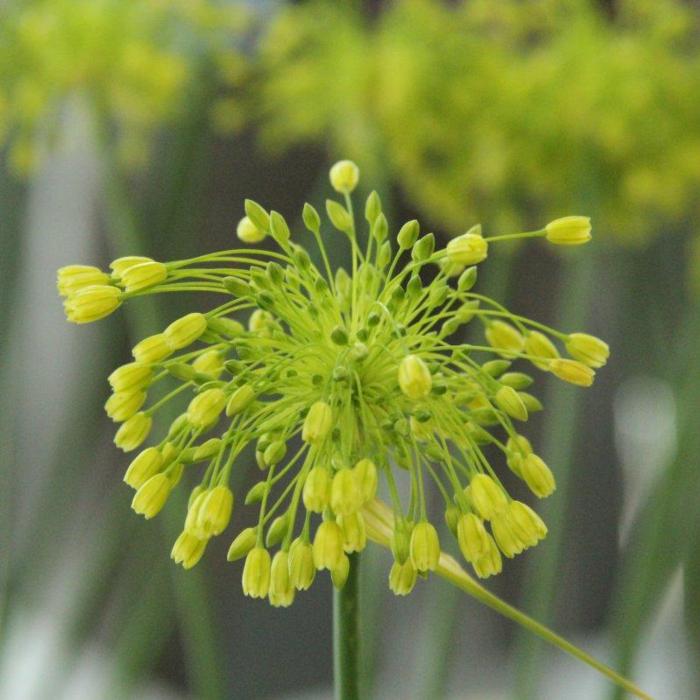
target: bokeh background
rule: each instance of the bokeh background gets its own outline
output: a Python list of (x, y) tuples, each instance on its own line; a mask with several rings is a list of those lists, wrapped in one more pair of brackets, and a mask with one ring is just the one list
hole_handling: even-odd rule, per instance
[[(305, 199), (319, 205), (327, 193), (327, 169), (339, 157), (353, 158), (362, 170), (361, 189), (378, 188), (395, 228), (415, 215), (444, 242), (480, 221), (492, 233), (534, 229), (559, 215), (588, 214), (594, 219), (594, 243), (568, 256), (538, 244), (500, 246), (482, 270), (480, 287), (523, 313), (570, 330), (587, 330), (610, 341), (613, 357), (590, 391), (539, 381), (546, 410), (531, 420), (528, 434), (558, 476), (557, 494), (540, 506), (551, 535), (488, 586), (631, 677), (657, 699), (700, 697), (700, 238), (700, 5), (693, 0), (550, 0), (235, 2), (207, 0), (2, 0), (0, 9), (0, 697), (7, 700), (125, 698), (327, 698), (332, 692), (330, 585), (321, 580), (286, 611), (242, 598), (239, 566), (225, 563), (226, 541), (216, 542), (198, 568), (184, 573), (167, 559), (185, 507), (173, 501), (156, 521), (146, 524), (129, 510), (130, 491), (120, 481), (127, 460), (112, 446), (113, 427), (103, 412), (109, 368), (127, 360), (132, 344), (196, 305), (189, 297), (132, 305), (109, 320), (80, 328), (66, 324), (55, 288), (55, 268), (74, 261), (105, 266), (115, 256), (135, 252), (168, 261), (231, 246), (244, 197), (252, 197), (297, 222)], [(592, 671), (542, 644), (436, 579), (423, 584), (406, 600), (393, 598), (385, 586), (389, 562), (385, 553), (367, 551), (362, 575), (364, 668), (367, 698), (585, 699), (622, 697)], [(249, 521), (243, 506), (235, 511), (233, 532)], [(242, 493), (249, 476), (242, 470), (236, 477)]]

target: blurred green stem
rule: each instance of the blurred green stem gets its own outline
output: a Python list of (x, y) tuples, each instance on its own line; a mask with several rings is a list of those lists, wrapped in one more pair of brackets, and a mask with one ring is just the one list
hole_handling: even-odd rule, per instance
[[(554, 381), (550, 385), (546, 403), (548, 417), (545, 425), (543, 439), (543, 454), (555, 472), (558, 486), (556, 494), (545, 502), (541, 510), (549, 529), (548, 537), (529, 557), (526, 579), (523, 586), (524, 593), (523, 608), (529, 615), (549, 625), (554, 617), (558, 576), (563, 558), (562, 547), (565, 533), (567, 508), (570, 501), (570, 488), (574, 459), (576, 424), (581, 405), (581, 391), (562, 382)], [(586, 250), (565, 260), (561, 275), (559, 319), (558, 327), (579, 328), (585, 323), (594, 289), (593, 281), (594, 257), (591, 251)], [(538, 686), (543, 653), (542, 643), (532, 639), (525, 629), (517, 631), (514, 656), (516, 660), (516, 682), (518, 700), (539, 698)]]
[(356, 553), (349, 556), (350, 564), (348, 577), (344, 586), (339, 590), (334, 590), (333, 599), (333, 608), (334, 630), (333, 638), (334, 650), (334, 662), (335, 696), (336, 700), (358, 700), (360, 696), (359, 663), (359, 557)]
[[(225, 698), (221, 671), (226, 667), (220, 655), (219, 646), (216, 642), (211, 612), (207, 603), (207, 591), (201, 568), (185, 573), (173, 570), (172, 585), (177, 606), (190, 677), (196, 697), (210, 699)], [(103, 116), (97, 120), (98, 141), (103, 159), (108, 223), (111, 237), (118, 255), (143, 253), (145, 244), (112, 146), (107, 119)], [(132, 335), (136, 337), (143, 337), (163, 328), (166, 324), (158, 306), (151, 298), (141, 302), (136, 313), (125, 310)], [(186, 511), (187, 497), (183, 490), (174, 490), (170, 498), (169, 506), (162, 515), (165, 536), (169, 544), (177, 535), (180, 529), (182, 514)]]

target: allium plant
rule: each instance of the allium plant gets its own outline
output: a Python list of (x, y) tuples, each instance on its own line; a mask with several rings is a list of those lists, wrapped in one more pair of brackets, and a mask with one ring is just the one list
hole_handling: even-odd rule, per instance
[[(555, 245), (579, 245), (590, 240), (590, 219), (578, 215), (559, 219), (536, 231), (486, 237), (477, 225), (439, 249), (432, 233), (421, 235), (418, 221), (408, 221), (392, 237), (376, 191), (369, 194), (364, 209), (367, 234), (360, 237), (351, 195), (360, 177), (354, 162), (340, 161), (330, 171), (330, 182), (342, 200), (326, 200), (327, 224), (310, 203), (304, 206), (302, 220), (317, 244), (319, 264), (295, 240), (283, 216), (248, 199), (236, 234), (247, 247), (166, 263), (139, 256), (115, 259), (108, 272), (78, 264), (59, 269), (58, 283), (69, 321), (85, 324), (107, 316), (127, 300), (144, 295), (177, 291), (219, 293), (225, 300), (213, 310), (191, 312), (133, 347), (133, 360), (108, 376), (113, 392), (105, 408), (119, 426), (114, 442), (127, 453), (139, 449), (150, 438), (153, 414), (167, 404), (188, 397), (189, 403), (165, 433), (136, 455), (123, 480), (135, 490), (132, 508), (149, 519), (158, 514), (186, 471), (198, 476), (171, 558), (188, 569), (200, 561), (209, 540), (227, 530), (235, 501), (230, 482), (233, 469), (246, 469), (251, 444), (261, 477), (244, 496), (245, 504), (258, 509), (257, 524), (236, 534), (228, 552), (229, 561), (245, 559), (241, 581), (245, 595), (285, 607), (311, 586), (318, 571), (328, 570), (336, 589), (343, 589), (351, 569), (351, 555), (364, 549), (369, 537), (391, 548), (394, 561), (388, 576), (390, 589), (399, 596), (411, 593), (418, 576), (436, 570), (497, 608), (490, 595), (445, 554), (427, 506), (428, 484), (433, 481), (444, 503), (444, 517), (463, 557), (482, 579), (501, 572), (503, 563), (546, 537), (547, 526), (531, 507), (511, 497), (489, 458), (501, 451), (509, 468), (539, 499), (553, 494), (556, 478), (519, 428), (542, 404), (527, 390), (534, 380), (513, 363), (524, 364), (578, 386), (589, 387), (610, 353), (605, 342), (584, 333), (564, 333), (512, 312), (496, 301), (474, 291), (478, 266), (487, 259), (491, 245), (511, 239), (543, 238)], [(352, 268), (332, 270), (326, 246), (349, 241)], [(465, 325), (479, 325), (483, 340), (461, 342), (458, 331)], [(278, 250), (256, 247), (270, 236)], [(400, 496), (407, 481), (409, 498)]]

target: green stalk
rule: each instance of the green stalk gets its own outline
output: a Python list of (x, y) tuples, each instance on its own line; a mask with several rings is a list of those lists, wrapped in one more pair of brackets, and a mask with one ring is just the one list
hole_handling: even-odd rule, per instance
[(350, 562), (349, 574), (346, 582), (342, 589), (333, 591), (333, 611), (334, 629), (333, 633), (335, 700), (359, 700), (360, 696), (359, 662), (360, 658), (359, 641), (359, 557), (356, 553), (349, 556)]
[[(531, 615), (549, 625), (553, 618), (558, 576), (564, 556), (563, 547), (567, 508), (571, 496), (570, 491), (576, 432), (573, 428), (577, 423), (582, 401), (582, 392), (555, 379), (550, 384), (546, 405), (547, 416), (542, 443), (542, 452), (546, 461), (552, 466), (557, 478), (557, 492), (543, 503), (541, 514), (548, 526), (549, 533), (545, 541), (529, 555), (526, 578), (523, 584), (524, 596), (523, 607)], [(560, 293), (559, 327), (579, 328), (584, 325), (594, 289), (593, 281), (594, 257), (590, 251), (582, 251), (578, 256), (565, 260)], [(543, 661), (543, 645), (535, 641), (523, 630), (518, 630), (515, 646), (516, 672), (515, 686), (519, 700), (538, 698), (538, 685)]]

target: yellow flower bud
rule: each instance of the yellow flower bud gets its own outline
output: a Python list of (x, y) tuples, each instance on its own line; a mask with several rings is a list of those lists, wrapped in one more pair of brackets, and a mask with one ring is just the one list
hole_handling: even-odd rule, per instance
[(516, 390), (509, 386), (503, 386), (496, 392), (495, 401), (499, 408), (513, 418), (523, 421), (526, 421), (528, 417), (528, 412), (526, 407)]
[(330, 170), (329, 177), (333, 189), (340, 193), (347, 194), (351, 193), (356, 187), (359, 181), (359, 168), (353, 161), (347, 160), (341, 160), (333, 165)]
[(478, 514), (483, 518), (487, 520), (492, 520), (494, 516), (503, 511), (507, 505), (507, 499), (502, 487), (495, 482), (491, 477), (485, 474), (477, 474), (471, 480), (468, 489), (468, 493), (472, 503)]
[(537, 497), (542, 498), (546, 497), (552, 494), (556, 487), (554, 476), (549, 468), (543, 460), (537, 454), (531, 453), (522, 459), (520, 466), (520, 475), (530, 489)]
[(188, 346), (194, 342), (203, 334), (207, 327), (207, 321), (204, 315), (197, 312), (193, 312), (173, 322), (165, 329), (164, 334), (167, 342), (172, 350), (177, 350)]
[(112, 261), (109, 266), (113, 273), (114, 277), (121, 278), (125, 271), (131, 267), (148, 262), (153, 262), (152, 258), (141, 256), (124, 256)]
[(491, 527), (493, 536), (501, 551), (507, 558), (512, 558), (523, 551), (527, 545), (520, 537), (518, 531), (513, 529), (508, 509), (502, 511), (491, 520)]
[(166, 358), (172, 354), (173, 350), (167, 342), (167, 338), (164, 333), (160, 333), (147, 337), (135, 345), (132, 350), (132, 354), (136, 361), (140, 363), (149, 364), (158, 362)]
[(605, 365), (608, 359), (610, 352), (608, 344), (596, 337), (585, 333), (574, 333), (569, 335), (566, 341), (566, 346), (567, 350), (572, 357), (590, 367), (595, 368), (599, 368)]
[(78, 324), (93, 322), (109, 315), (121, 305), (121, 290), (111, 285), (93, 285), (82, 288), (64, 302), (67, 319), (71, 322)]
[(338, 566), (334, 568), (330, 571), (333, 585), (338, 590), (342, 589), (347, 581), (350, 567), (350, 561), (347, 555), (343, 554), (342, 553)]
[(354, 468), (362, 494), (363, 503), (367, 503), (375, 498), (378, 485), (378, 475), (376, 466), (372, 460), (365, 458), (358, 461)]
[(146, 392), (137, 390), (131, 391), (118, 392), (111, 395), (105, 404), (105, 409), (108, 416), (115, 422), (124, 422), (133, 416), (142, 406), (146, 399)]
[(591, 225), (589, 217), (581, 216), (567, 216), (555, 220), (551, 222), (545, 227), (547, 240), (552, 243), (560, 245), (579, 245), (584, 244), (591, 240)]
[(163, 458), (159, 450), (154, 447), (149, 447), (138, 454), (132, 461), (127, 469), (123, 479), (125, 483), (135, 489), (139, 488), (152, 476), (158, 472), (163, 462)]
[(320, 466), (316, 466), (309, 471), (304, 484), (302, 495), (305, 508), (311, 512), (322, 513), (330, 503), (331, 487), (331, 476), (329, 470)]
[(311, 406), (303, 424), (302, 435), (303, 440), (313, 445), (319, 445), (325, 438), (331, 430), (333, 423), (333, 414), (330, 405), (323, 401), (317, 401)]
[(313, 548), (313, 558), (315, 567), (320, 570), (325, 569), (333, 570), (339, 566), (343, 555), (343, 534), (340, 527), (336, 522), (330, 521), (324, 521), (319, 526), (314, 537)]
[(64, 297), (68, 297), (87, 287), (94, 286), (102, 286), (109, 285), (109, 275), (98, 268), (93, 266), (79, 265), (69, 265), (60, 268), (57, 273), (57, 288), (60, 295)]
[(224, 368), (224, 361), (219, 351), (215, 350), (210, 350), (205, 352), (194, 360), (192, 365), (196, 372), (212, 377), (214, 379), (218, 379)]
[(362, 492), (356, 474), (352, 469), (344, 468), (338, 471), (334, 476), (332, 481), (330, 503), (332, 509), (338, 515), (349, 515), (356, 512), (362, 506)]
[(295, 589), (290, 580), (289, 569), (289, 556), (287, 552), (283, 551), (278, 551), (272, 559), (269, 590), (269, 602), (275, 607), (287, 607), (291, 605), (295, 596)]
[(423, 572), (435, 570), (439, 561), (440, 551), (440, 545), (437, 531), (433, 525), (426, 521), (422, 521), (415, 525), (411, 534), (410, 547), (410, 558), (413, 565), (418, 572)]
[(253, 244), (261, 242), (266, 236), (266, 232), (257, 227), (248, 216), (244, 216), (238, 223), (236, 231), (237, 237), (242, 241), (246, 243)]
[(432, 377), (428, 368), (424, 361), (419, 357), (415, 355), (407, 355), (400, 363), (398, 371), (398, 381), (402, 392), (411, 399), (416, 400), (422, 399), (428, 396), (432, 387)]
[(132, 451), (141, 445), (145, 440), (150, 432), (152, 425), (152, 418), (145, 413), (139, 412), (124, 422), (117, 432), (114, 439), (115, 445), (125, 452)]
[(252, 387), (248, 384), (244, 384), (236, 389), (231, 395), (226, 406), (226, 415), (231, 417), (245, 410), (255, 397), (255, 393)]
[(233, 492), (226, 485), (218, 485), (209, 491), (206, 497), (198, 511), (197, 518), (196, 529), (204, 534), (208, 537), (221, 534), (229, 524), (233, 508), (234, 500)]
[(364, 518), (360, 512), (338, 517), (338, 522), (343, 533), (343, 547), (345, 552), (360, 552), (365, 548), (367, 539)]
[(548, 366), (549, 370), (556, 376), (561, 379), (572, 384), (584, 387), (588, 387), (592, 385), (596, 373), (588, 366), (576, 360), (562, 359), (556, 359), (549, 361)]
[(485, 333), (486, 340), (502, 357), (511, 358), (523, 350), (525, 341), (520, 332), (513, 326), (503, 321), (498, 320), (488, 323)]
[(402, 564), (395, 561), (392, 565), (389, 576), (389, 587), (395, 595), (402, 596), (408, 595), (413, 589), (415, 585), (417, 577), (417, 572), (411, 560), (409, 558)]
[(313, 556), (313, 549), (312, 545), (301, 538), (297, 538), (292, 543), (289, 552), (289, 571), (291, 584), (298, 590), (307, 590), (312, 585), (316, 572)]
[(221, 438), (211, 438), (194, 448), (193, 461), (198, 462), (212, 457), (220, 450), (222, 442)]
[(524, 436), (516, 434), (514, 437), (509, 437), (506, 446), (506, 457), (509, 468), (517, 475), (521, 476), (521, 468), (524, 457), (532, 452), (532, 447), (528, 439)]
[(250, 332), (266, 336), (268, 335), (270, 326), (273, 320), (271, 314), (261, 309), (256, 309), (251, 315), (248, 322), (248, 329)]
[(481, 519), (471, 512), (460, 516), (457, 525), (457, 537), (460, 550), (467, 561), (473, 564), (474, 563), (487, 555), (491, 546), (490, 542), (491, 538), (487, 531)]
[(500, 573), (502, 569), (502, 560), (500, 552), (493, 538), (489, 536), (489, 548), (486, 554), (476, 561), (472, 565), (478, 577), (483, 578), (487, 578), (493, 575)]
[(488, 254), (488, 242), (480, 235), (470, 233), (466, 233), (449, 241), (446, 248), (447, 256), (451, 263), (457, 265), (475, 265), (485, 260)]
[(196, 428), (206, 428), (214, 424), (218, 419), (226, 403), (226, 397), (223, 391), (218, 388), (212, 388), (204, 391), (193, 398), (190, 402), (187, 409), (187, 416), (191, 425)]
[(150, 384), (153, 374), (151, 369), (148, 365), (136, 362), (133, 362), (122, 365), (113, 371), (108, 377), (108, 381), (114, 392), (120, 392), (131, 391), (143, 388)]
[(245, 561), (242, 578), (242, 588), (245, 595), (254, 598), (265, 598), (268, 594), (270, 582), (271, 566), (271, 561), (270, 556), (267, 550), (261, 547), (254, 547), (248, 554)]
[(172, 483), (166, 475), (161, 473), (153, 476), (146, 481), (137, 491), (133, 498), (131, 506), (136, 513), (143, 515), (146, 519), (150, 519), (157, 515), (162, 509), (166, 502), (172, 487)]
[(257, 540), (257, 530), (253, 527), (248, 527), (243, 530), (236, 536), (231, 544), (227, 553), (227, 561), (232, 562), (244, 557), (255, 547)]
[(509, 505), (509, 523), (512, 531), (514, 531), (525, 545), (525, 546), (530, 547), (535, 545), (547, 535), (547, 527), (537, 513), (524, 503), (517, 501), (512, 501)]
[(185, 570), (190, 569), (198, 563), (202, 556), (206, 548), (207, 540), (198, 538), (189, 532), (185, 530), (177, 538), (171, 551), (171, 557), (177, 564), (181, 564)]
[(166, 265), (162, 263), (154, 261), (150, 261), (134, 265), (127, 268), (121, 275), (121, 283), (124, 285), (126, 292), (136, 292), (156, 285), (166, 280), (168, 273)]
[(527, 334), (525, 341), (525, 350), (526, 354), (533, 356), (530, 361), (538, 368), (544, 370), (548, 370), (548, 360), (559, 358), (559, 353), (556, 347), (548, 337), (539, 331), (532, 331)]

